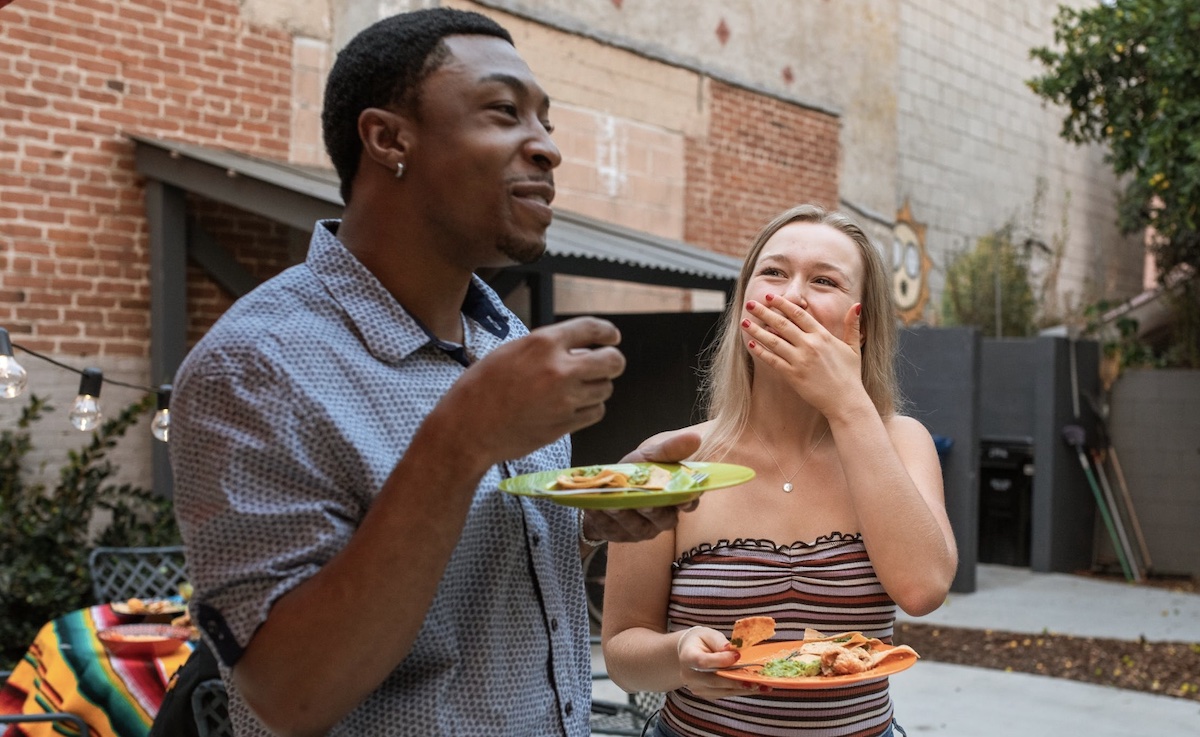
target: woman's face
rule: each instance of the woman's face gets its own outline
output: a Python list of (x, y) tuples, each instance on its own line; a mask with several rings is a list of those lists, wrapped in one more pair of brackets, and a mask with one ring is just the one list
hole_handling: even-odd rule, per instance
[[(746, 286), (745, 300), (765, 304), (766, 294), (784, 297), (805, 309), (835, 337), (843, 339), (846, 315), (852, 306), (861, 301), (864, 275), (864, 267), (858, 247), (847, 235), (828, 225), (802, 222), (785, 225), (769, 239), (758, 255), (753, 272)], [(754, 319), (743, 306), (743, 318)]]

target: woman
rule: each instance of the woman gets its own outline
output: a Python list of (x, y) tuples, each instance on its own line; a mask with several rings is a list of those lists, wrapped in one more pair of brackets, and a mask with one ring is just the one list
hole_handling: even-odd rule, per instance
[(865, 233), (846, 216), (805, 204), (782, 213), (759, 234), (747, 256), (707, 377), (708, 421), (650, 438), (645, 446), (674, 435), (698, 433), (701, 445), (692, 458), (742, 464), (758, 470), (755, 479), (741, 487), (705, 495), (697, 510), (681, 517), (678, 527), (646, 542), (609, 546), (603, 624), (604, 657), (612, 680), (627, 690), (669, 692), (655, 733), (663, 737), (755, 735), (892, 736), (892, 707), (886, 678), (820, 691), (766, 690), (693, 669), (732, 666), (739, 654), (726, 648), (735, 619), (752, 615), (774, 616), (777, 640), (801, 640), (806, 626), (829, 634), (857, 630), (890, 643), (897, 605), (913, 616), (928, 613), (943, 603), (956, 569), (958, 555), (945, 509), (939, 461), (929, 432), (917, 421), (896, 413), (899, 400), (894, 365), (896, 333), (884, 266)]

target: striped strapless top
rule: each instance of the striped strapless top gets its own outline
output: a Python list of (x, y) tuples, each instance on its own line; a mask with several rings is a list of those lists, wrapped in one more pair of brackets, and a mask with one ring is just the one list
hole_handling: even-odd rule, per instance
[[(710, 627), (730, 636), (734, 620), (748, 616), (772, 616), (776, 621), (775, 641), (802, 640), (805, 628), (814, 628), (828, 634), (855, 630), (891, 644), (896, 607), (878, 580), (860, 536), (835, 532), (814, 542), (779, 545), (767, 540), (738, 540), (699, 545), (674, 562), (667, 624), (671, 632), (697, 625)], [(814, 737), (876, 737), (886, 731), (893, 717), (886, 676), (838, 688), (814, 690), (782, 690), (710, 701), (696, 698), (686, 688), (669, 693), (661, 717), (669, 728), (684, 737), (783, 737), (791, 735)]]

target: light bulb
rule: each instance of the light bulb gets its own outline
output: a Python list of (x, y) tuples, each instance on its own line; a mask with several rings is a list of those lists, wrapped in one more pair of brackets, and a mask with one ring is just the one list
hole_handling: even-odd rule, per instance
[(169, 427), (170, 423), (169, 414), (169, 408), (165, 408), (157, 411), (152, 420), (151, 429), (153, 436), (164, 443), (169, 441)]
[(26, 370), (13, 358), (13, 351), (8, 332), (5, 328), (0, 328), (0, 398), (9, 399), (19, 396), (25, 389), (28, 376)]
[(10, 355), (0, 355), (0, 398), (11, 399), (20, 395), (25, 389), (27, 382), (27, 371)]
[(71, 423), (75, 428), (81, 431), (91, 430), (98, 426), (102, 417), (99, 399), (103, 378), (101, 369), (89, 368), (82, 371), (79, 393), (75, 399), (68, 416)]
[(169, 405), (172, 386), (164, 383), (158, 390), (157, 410), (151, 422), (151, 430), (154, 437), (163, 442), (169, 442), (169, 432), (170, 418)]

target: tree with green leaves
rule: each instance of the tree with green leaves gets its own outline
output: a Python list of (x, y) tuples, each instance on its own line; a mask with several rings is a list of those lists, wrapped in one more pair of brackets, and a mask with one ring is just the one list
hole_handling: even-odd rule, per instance
[(1200, 271), (1200, 3), (1195, 0), (1114, 0), (1087, 9), (1060, 7), (1054, 22), (1057, 51), (1041, 46), (1030, 53), (1045, 66), (1045, 73), (1028, 81), (1030, 89), (1046, 100), (1068, 107), (1060, 135), (1069, 142), (1106, 144), (1115, 173), (1129, 177), (1119, 214), (1120, 226), (1129, 233), (1151, 226), (1158, 236), (1154, 251), (1163, 278), (1183, 264)]

